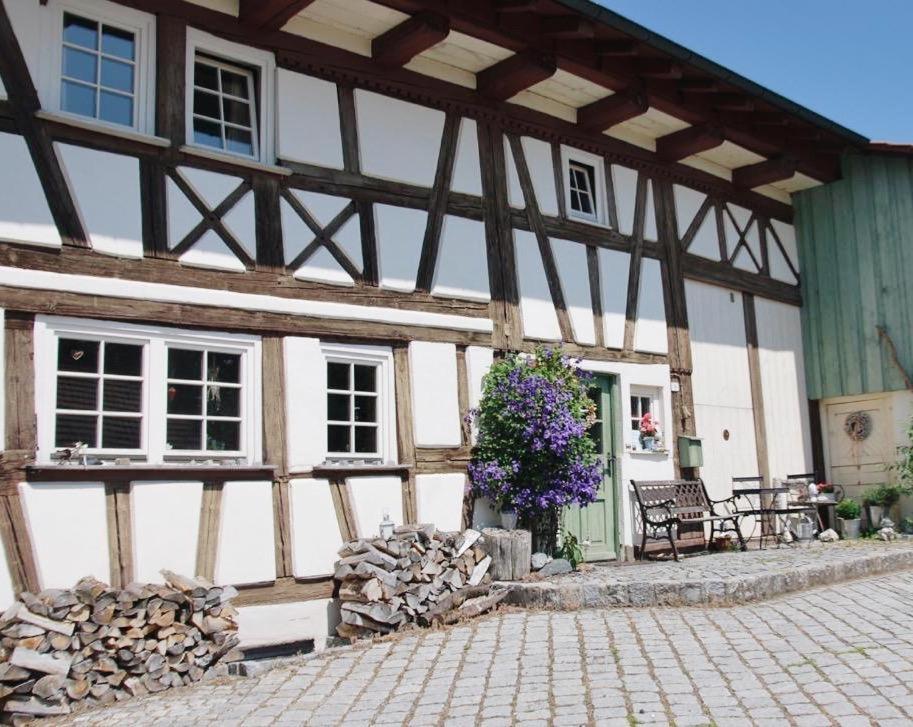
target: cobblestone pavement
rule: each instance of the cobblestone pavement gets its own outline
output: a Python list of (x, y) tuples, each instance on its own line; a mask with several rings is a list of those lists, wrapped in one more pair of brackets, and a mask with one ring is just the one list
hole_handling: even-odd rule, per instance
[(260, 725), (558, 725), (825, 725), (909, 725), (913, 720), (913, 573), (908, 572), (816, 589), (758, 604), (724, 608), (665, 608), (585, 610), (574, 612), (512, 611), (443, 630), (416, 633), (358, 648), (331, 651), (315, 658), (292, 661), (256, 677), (227, 679), (126, 702), (70, 718), (65, 724)]

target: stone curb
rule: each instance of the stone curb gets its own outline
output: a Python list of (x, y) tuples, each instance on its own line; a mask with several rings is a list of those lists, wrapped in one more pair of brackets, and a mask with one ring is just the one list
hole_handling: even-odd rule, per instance
[(699, 579), (676, 581), (665, 580), (618, 582), (581, 578), (566, 578), (550, 581), (510, 583), (511, 591), (504, 602), (523, 607), (567, 611), (589, 608), (655, 607), (662, 606), (727, 606), (760, 601), (818, 586), (823, 586), (884, 573), (913, 568), (913, 551), (903, 550), (898, 552), (869, 555), (742, 578)]

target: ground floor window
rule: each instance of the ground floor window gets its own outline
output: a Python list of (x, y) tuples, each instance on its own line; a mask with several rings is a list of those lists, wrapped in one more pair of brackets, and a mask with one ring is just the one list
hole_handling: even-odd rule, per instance
[(656, 434), (652, 438), (654, 448), (662, 448), (662, 431), (661, 424), (662, 404), (661, 389), (652, 387), (639, 387), (631, 386), (630, 393), (629, 425), (627, 429), (626, 445), (630, 450), (641, 451), (650, 449), (649, 432), (651, 423), (656, 430)]

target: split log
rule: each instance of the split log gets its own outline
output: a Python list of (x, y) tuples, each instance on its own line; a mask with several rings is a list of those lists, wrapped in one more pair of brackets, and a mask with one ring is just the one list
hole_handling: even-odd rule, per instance
[(491, 528), (483, 529), (484, 543), (484, 549), (492, 559), (490, 572), (493, 580), (498, 581), (511, 581), (520, 580), (529, 575), (531, 567), (531, 532), (524, 530), (506, 530)]

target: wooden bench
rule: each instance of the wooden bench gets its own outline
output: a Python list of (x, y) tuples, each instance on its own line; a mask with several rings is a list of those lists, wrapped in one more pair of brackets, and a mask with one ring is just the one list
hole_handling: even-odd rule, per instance
[(677, 531), (682, 525), (701, 525), (710, 522), (711, 528), (709, 543), (713, 542), (716, 535), (731, 532), (736, 534), (742, 550), (746, 550), (746, 544), (739, 525), (741, 515), (726, 509), (724, 514), (717, 514), (716, 506), (728, 503), (731, 498), (715, 501), (710, 499), (702, 480), (691, 480), (642, 481), (630, 480), (638, 504), (642, 525), (642, 536), (640, 552), (640, 560), (646, 559), (647, 540), (668, 540), (675, 560), (680, 560), (675, 538)]

